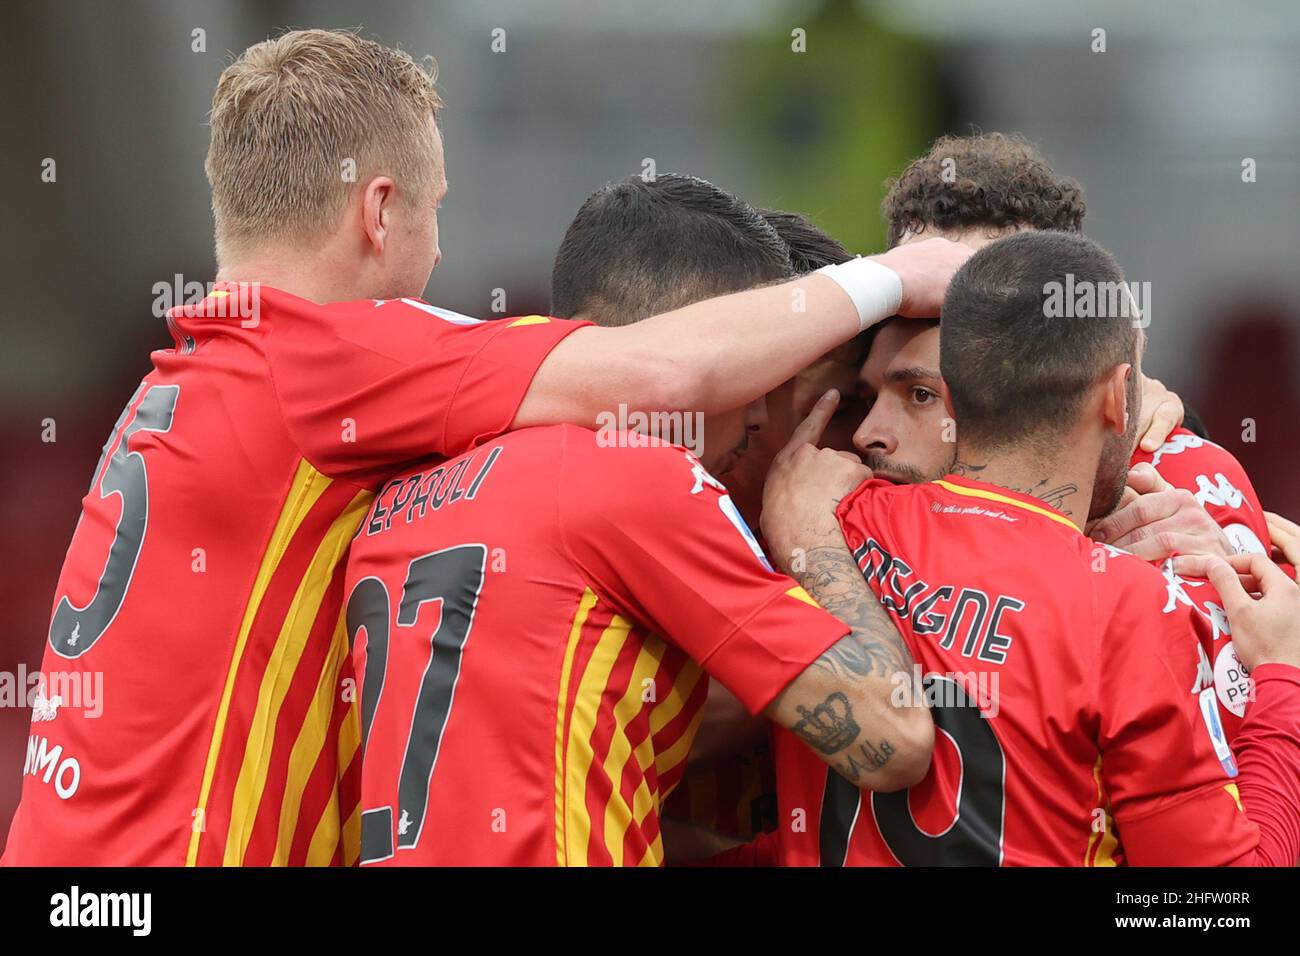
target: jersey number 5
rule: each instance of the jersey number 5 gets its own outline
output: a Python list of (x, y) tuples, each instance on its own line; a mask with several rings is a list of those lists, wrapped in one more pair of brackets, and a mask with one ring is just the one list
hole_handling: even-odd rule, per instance
[[(170, 432), (180, 389), (178, 385), (148, 387), (130, 424), (123, 429), (135, 396), (123, 411), (104, 449), (105, 456), (115, 437), (120, 431), (120, 439), (99, 482), (99, 495), (104, 499), (116, 494), (121, 498), (120, 515), (106, 561), (93, 596), (85, 606), (77, 607), (66, 594), (60, 596), (50, 625), (49, 640), (51, 648), (63, 658), (76, 658), (89, 651), (114, 621), (126, 596), (145, 537), (149, 512), (149, 490), (146, 464), (143, 454), (129, 449), (131, 438), (140, 431)], [(102, 455), (94, 473), (99, 474), (103, 461)]]
[[(428, 554), (411, 561), (396, 616), (397, 628), (414, 628), (424, 602), (439, 601), (442, 606), (437, 629), (429, 639), (428, 659), (415, 701), (406, 720), (407, 740), (399, 777), (397, 805), (362, 809), (361, 864), (381, 861), (394, 855), (394, 831), (399, 849), (417, 846), (427, 811), (430, 782), (450, 712), (461, 667), (462, 652), (468, 639), (483, 582), (487, 550), (484, 544), (466, 544)], [(363, 762), (373, 721), (382, 696), (390, 658), (391, 600), (386, 586), (379, 578), (367, 577), (355, 585), (346, 608), (348, 635), (354, 644), (361, 628), (367, 631), (365, 674), (361, 697)], [(410, 653), (424, 653), (420, 642), (413, 636), (396, 649), (399, 660), (410, 660)]]

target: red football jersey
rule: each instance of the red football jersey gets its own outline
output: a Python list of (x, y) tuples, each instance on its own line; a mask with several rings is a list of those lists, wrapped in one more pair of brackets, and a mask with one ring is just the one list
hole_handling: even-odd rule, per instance
[(1222, 447), (1180, 427), (1154, 452), (1135, 451), (1131, 463), (1150, 462), (1165, 480), (1175, 487), (1188, 490), (1222, 528), (1238, 553), (1271, 554), (1271, 542), (1263, 509), (1245, 470), (1233, 455)]
[(354, 302), (320, 306), (271, 288), (219, 285), (206, 299), (167, 315), (177, 347), (153, 353), (153, 367), (121, 414), (95, 470), (59, 581), (28, 746), (23, 795), (11, 828), (4, 863), (20, 865), (324, 864), (355, 861), (359, 823), (359, 731), (348, 644), (341, 620), (343, 555), (385, 469), (432, 454), (455, 454), (508, 428), (534, 372), (554, 345), (578, 325), (539, 317), (485, 323), (435, 309), (415, 300)]
[[(1262, 506), (1246, 472), (1234, 456), (1224, 448), (1179, 427), (1156, 452), (1135, 451), (1132, 463), (1150, 462), (1173, 487), (1188, 490), (1221, 527), (1238, 553), (1271, 553), (1271, 540)], [(1246, 704), (1252, 695), (1248, 672), (1240, 663), (1232, 643), (1230, 625), (1217, 592), (1208, 581), (1180, 579), (1165, 561), (1162, 565), (1170, 601), (1195, 608), (1209, 626), (1200, 632), (1202, 653), (1200, 681), (1202, 687), (1214, 686), (1220, 709), (1220, 716), (1229, 742), (1234, 738), (1242, 723)]]
[(1235, 860), (1258, 843), (1258, 832), (1241, 811), (1232, 777), (1236, 774), (1210, 690), (1199, 683), (1196, 633), (1206, 625), (1200, 615), (1177, 600), (1168, 608), (1160, 572), (1134, 557), (1090, 542), (1069, 519), (1033, 498), (951, 475), (935, 483), (904, 486), (870, 480), (842, 502), (838, 513), (851, 551), (918, 661), (916, 687), (899, 686), (929, 702), (938, 731), (931, 771), (921, 784), (893, 795), (859, 790), (822, 766), (786, 731), (776, 733), (782, 860), (794, 865), (1099, 865), (1114, 863), (1210, 864)]
[(1166, 597), (1163, 607), (1168, 613), (1181, 606), (1193, 609), (1203, 619), (1205, 626), (1198, 630), (1199, 665), (1197, 679), (1197, 694), (1213, 686), (1219, 707), (1219, 715), (1229, 744), (1235, 739), (1242, 725), (1247, 704), (1255, 698), (1249, 671), (1239, 661), (1231, 636), (1231, 624), (1218, 592), (1208, 580), (1181, 577), (1173, 572), (1171, 560), (1166, 560), (1159, 565), (1165, 579)]
[(394, 479), (380, 491), (352, 547), (347, 574), (347, 625), (353, 637), (363, 710), (362, 862), (395, 865), (657, 865), (664, 861), (658, 809), (682, 774), (712, 674), (756, 714), (848, 630), (788, 578), (772, 571), (723, 487), (684, 448), (560, 425), (515, 432), (455, 460)]

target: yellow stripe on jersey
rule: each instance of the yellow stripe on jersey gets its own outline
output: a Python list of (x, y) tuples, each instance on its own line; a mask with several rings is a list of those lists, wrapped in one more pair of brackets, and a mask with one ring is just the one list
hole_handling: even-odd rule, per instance
[[(682, 666), (671, 690), (669, 701), (655, 711), (651, 718), (651, 732), (657, 734), (678, 715), (689, 699), (703, 673), (699, 666), (688, 660)], [(669, 773), (686, 758), (694, 739), (695, 730), (705, 708), (700, 708), (685, 732), (680, 735), (667, 750), (656, 757), (657, 774), (661, 777)]]
[(1115, 834), (1115, 822), (1113, 817), (1107, 809), (1104, 813), (1103, 830), (1092, 866), (1098, 867), (1113, 867), (1118, 866), (1113, 855), (1120, 844)]
[[(650, 747), (654, 736), (676, 719), (691, 696), (703, 673), (693, 661), (687, 660), (679, 670), (666, 699), (660, 702), (651, 715), (649, 736), (643, 745)], [(660, 781), (686, 759), (704, 715), (705, 708), (699, 707), (688, 725), (667, 750), (654, 756), (656, 780)], [(634, 800), (634, 816), (636, 825), (641, 826), (651, 811), (658, 813), (671, 790), (653, 794), (653, 799)], [(662, 866), (664, 859), (661, 830), (635, 865), (642, 866)], [(643, 779), (642, 786), (649, 798), (649, 791)], [(649, 765), (643, 761), (643, 770)], [(636, 796), (641, 797), (640, 787)]]
[[(312, 867), (322, 867), (329, 866), (339, 845), (340, 833), (338, 818), (340, 812), (338, 788), (331, 790), (329, 799), (310, 841), (305, 865)], [(345, 860), (345, 865), (351, 865)]]
[(592, 740), (611, 672), (628, 638), (631, 628), (630, 622), (615, 614), (601, 634), (581, 676), (571, 715), (566, 758), (566, 853), (568, 865), (587, 866), (592, 822), (585, 801), (589, 774), (594, 755)]
[(510, 322), (507, 327), (513, 327), (546, 324), (552, 320), (548, 317), (539, 315), (531, 315), (518, 318)]
[(557, 866), (567, 866), (567, 801), (565, 763), (565, 733), (567, 725), (567, 704), (573, 664), (587, 618), (597, 599), (593, 591), (585, 589), (581, 597), (573, 622), (565, 653), (557, 699), (555, 750), (555, 817)]
[(1084, 858), (1084, 866), (1103, 867), (1116, 867), (1114, 853), (1118, 846), (1118, 840), (1115, 834), (1115, 825), (1113, 817), (1105, 806), (1106, 800), (1101, 778), (1102, 757), (1099, 753), (1093, 769), (1097, 790), (1096, 801), (1099, 808), (1103, 808), (1102, 829), (1099, 833), (1095, 827), (1095, 816), (1090, 821), (1091, 832)]
[(335, 705), (349, 706), (338, 699), (340, 676), (348, 650), (345, 616), (340, 615), (329, 653), (325, 659), (309, 709), (292, 747), (281, 805), (277, 840), (271, 866), (284, 866), (288, 864), (303, 794), (309, 779), (318, 764), (327, 743)]
[(800, 586), (796, 585), (785, 592), (786, 595), (794, 598), (814, 607), (820, 608), (819, 603), (804, 589)]
[(1240, 797), (1239, 790), (1235, 783), (1224, 784), (1223, 788), (1233, 799), (1239, 812), (1245, 813)]
[[(339, 775), (345, 774), (354, 760), (360, 760), (361, 734), (359, 698), (354, 694), (340, 726), (338, 768)], [(358, 866), (361, 849), (360, 844), (360, 804), (358, 799), (354, 804), (351, 814), (343, 823), (342, 842), (343, 862), (345, 866)], [(350, 644), (345, 652), (350, 654)]]
[(337, 566), (373, 496), (368, 490), (356, 494), (326, 532), (300, 582), (264, 671), (231, 806), (230, 820), (223, 863), (229, 866), (241, 866), (248, 847), (266, 783), (267, 773), (274, 748), (276, 722), (284, 700), (291, 688), (314, 621)]
[(195, 812), (196, 824), (191, 835), (185, 862), (188, 867), (196, 865), (201, 838), (206, 828), (202, 825), (221, 747), (236, 679), (253, 622), (274, 572), (302, 522), (320, 496), (331, 485), (331, 480), (302, 459), (298, 466), (260, 566), (244, 612), (215, 721)]
[[(358, 802), (354, 805), (347, 820), (343, 821), (340, 834), (338, 819), (341, 809), (339, 805), (339, 791), (336, 786), (331, 792), (329, 802), (313, 834), (306, 857), (306, 866), (329, 866), (336, 850), (341, 848), (342, 865), (350, 867), (358, 865), (360, 853), (360, 830), (361, 808)], [(355, 698), (347, 704), (348, 709), (341, 724), (338, 745), (338, 774), (343, 775), (359, 751), (361, 739), (359, 709)]]
[[(604, 839), (612, 857), (612, 866), (622, 866), (624, 837), (635, 818), (634, 807), (648, 806), (653, 802), (645, 776), (653, 757), (652, 734), (648, 734), (633, 752), (625, 730), (645, 706), (643, 681), (652, 681), (661, 664), (666, 645), (658, 638), (650, 637), (643, 642), (633, 666), (626, 692), (613, 708), (615, 728), (602, 769), (613, 786), (603, 820)], [(642, 772), (633, 799), (633, 806), (628, 805), (621, 792), (621, 782), (629, 759), (634, 759)], [(657, 700), (659, 688), (652, 688)]]
[(344, 866), (353, 867), (359, 865), (360, 849), (361, 805), (357, 803), (348, 819), (344, 822), (342, 836), (343, 860)]
[(1079, 527), (1071, 520), (1058, 512), (1015, 499), (995, 492), (964, 487), (942, 480), (937, 480), (933, 482), (951, 492), (961, 495), (986, 499), (996, 501), (1002, 504), (1009, 505), (1038, 514), (1078, 531)]

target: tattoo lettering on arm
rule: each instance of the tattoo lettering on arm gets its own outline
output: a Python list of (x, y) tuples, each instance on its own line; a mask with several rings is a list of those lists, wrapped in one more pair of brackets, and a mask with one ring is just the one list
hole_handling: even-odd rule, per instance
[[(846, 548), (822, 547), (809, 550), (803, 570), (797, 574), (801, 585), (828, 611), (850, 626), (850, 634), (833, 645), (813, 665), (838, 681), (854, 683), (872, 681), (910, 680), (914, 661), (901, 635), (867, 583)], [(866, 739), (847, 695), (836, 691), (814, 706), (798, 705), (799, 720), (790, 728), (819, 752), (832, 759), (838, 771), (853, 782), (870, 783), (864, 776), (886, 765), (897, 749), (887, 738), (874, 742)]]
[(861, 773), (868, 773), (884, 766), (894, 754), (895, 750), (889, 742), (882, 740), (877, 748), (865, 740), (846, 755), (846, 760), (838, 765), (839, 772), (847, 777), (857, 781)]

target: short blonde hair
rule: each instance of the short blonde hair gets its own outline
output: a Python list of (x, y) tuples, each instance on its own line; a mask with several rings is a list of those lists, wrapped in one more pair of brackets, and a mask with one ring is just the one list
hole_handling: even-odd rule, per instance
[(430, 57), (422, 64), (404, 52), (364, 39), (350, 31), (309, 30), (293, 31), (250, 47), (223, 71), (214, 94), (210, 118), (211, 140), (205, 168), (212, 191), (218, 257), (273, 240), (299, 244), (325, 232), (339, 220), (356, 185), (376, 175), (391, 175), (403, 195), (424, 196), (437, 172), (433, 161), (433, 125), (442, 104), (435, 87), (436, 64)]

